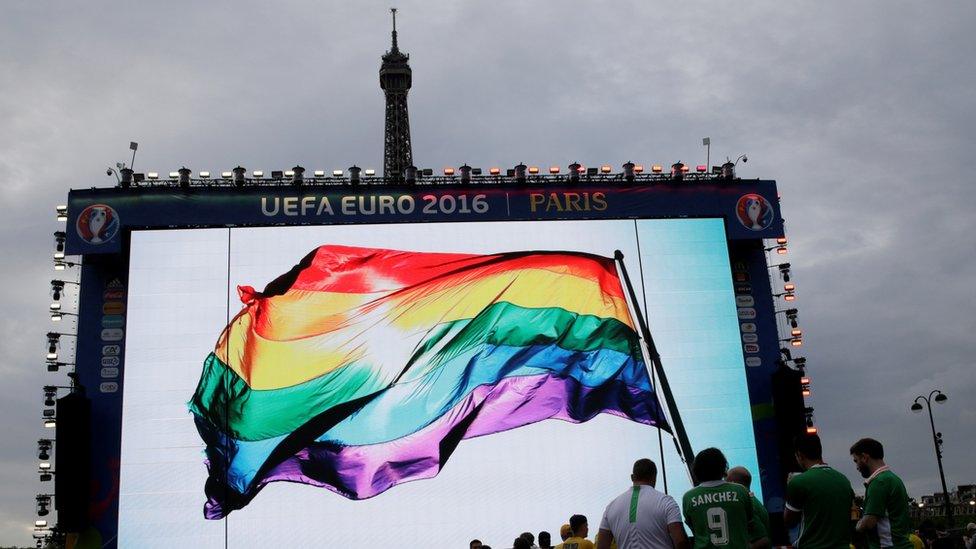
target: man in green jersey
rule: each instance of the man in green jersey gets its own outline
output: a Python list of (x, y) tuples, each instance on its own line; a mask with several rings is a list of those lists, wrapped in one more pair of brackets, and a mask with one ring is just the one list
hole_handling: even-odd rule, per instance
[(694, 539), (694, 549), (750, 549), (749, 529), (753, 513), (748, 491), (738, 484), (729, 483), (724, 480), (728, 467), (727, 459), (718, 448), (708, 448), (698, 453), (693, 462), (692, 471), (697, 485), (684, 495), (682, 505), (685, 521), (691, 529)]
[(849, 480), (841, 473), (834, 470), (823, 461), (821, 440), (817, 434), (803, 434), (794, 439), (795, 458), (804, 472), (791, 478), (788, 483), (784, 521), (789, 529), (801, 522), (800, 533), (794, 545), (798, 549), (848, 549), (851, 542), (850, 515), (854, 494)]
[(865, 478), (866, 492), (864, 503), (864, 515), (856, 527), (857, 531), (868, 535), (869, 548), (874, 549), (886, 548), (901, 549), (913, 549), (909, 537), (911, 526), (908, 495), (902, 480), (892, 472), (884, 462), (884, 453), (882, 444), (875, 439), (863, 438), (855, 443), (850, 449), (852, 459), (861, 475)]
[[(753, 519), (750, 525), (750, 535), (751, 549), (768, 549), (771, 545), (769, 536), (770, 530), (770, 526), (768, 513), (764, 506), (750, 490), (749, 494), (753, 512)], [(745, 467), (739, 466), (730, 468), (725, 479), (729, 482), (741, 485), (748, 490), (750, 489), (752, 478), (751, 474)]]

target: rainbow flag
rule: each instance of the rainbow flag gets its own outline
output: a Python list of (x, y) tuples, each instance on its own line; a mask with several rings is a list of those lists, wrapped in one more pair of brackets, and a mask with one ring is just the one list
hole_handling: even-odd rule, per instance
[(461, 440), (508, 430), (550, 418), (582, 423), (602, 412), (669, 429), (651, 384), (613, 259), (576, 252), (520, 252), (489, 255), (426, 253), (327, 245), (310, 252), (299, 264), (258, 292), (249, 286), (238, 288), (244, 307), (221, 333), (213, 353), (208, 356), (190, 407), (206, 449), (209, 472), (205, 517), (216, 520), (245, 505), (269, 482), (284, 480), (324, 487), (351, 500), (373, 497), (402, 482), (435, 477)]

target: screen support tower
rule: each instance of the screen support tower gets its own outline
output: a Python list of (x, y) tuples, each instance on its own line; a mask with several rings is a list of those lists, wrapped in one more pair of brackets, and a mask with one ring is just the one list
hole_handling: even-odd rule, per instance
[(406, 167), (413, 165), (407, 102), (407, 95), (412, 83), (412, 72), (408, 63), (410, 55), (402, 53), (398, 48), (395, 20), (397, 9), (391, 8), (393, 19), (392, 48), (382, 56), (382, 62), (379, 74), (381, 87), (384, 92), (386, 101), (384, 151), (384, 175), (387, 180), (398, 181), (402, 179)]
[(688, 469), (689, 478), (694, 482), (694, 476), (692, 470), (692, 463), (695, 457), (664, 370), (661, 358), (640, 308), (639, 309), (637, 298), (623, 260), (624, 256), (620, 250), (615, 250), (614, 257), (619, 267), (625, 283), (640, 332), (640, 336), (644, 341), (652, 366), (658, 378), (659, 386), (654, 389), (659, 390), (664, 399), (666, 407), (672, 423), (673, 434), (678, 452)]

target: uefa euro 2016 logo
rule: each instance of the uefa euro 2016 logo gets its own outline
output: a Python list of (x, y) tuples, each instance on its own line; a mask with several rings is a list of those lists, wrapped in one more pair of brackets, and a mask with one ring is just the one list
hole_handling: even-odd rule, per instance
[(114, 209), (107, 205), (101, 204), (95, 204), (87, 207), (81, 212), (76, 221), (76, 227), (77, 233), (81, 239), (88, 243), (96, 245), (106, 242), (115, 237), (119, 229), (119, 218)]
[(773, 222), (774, 216), (773, 208), (765, 198), (757, 194), (750, 193), (742, 196), (737, 202), (736, 213), (738, 219), (742, 225), (751, 230), (756, 231), (760, 231), (769, 228)]

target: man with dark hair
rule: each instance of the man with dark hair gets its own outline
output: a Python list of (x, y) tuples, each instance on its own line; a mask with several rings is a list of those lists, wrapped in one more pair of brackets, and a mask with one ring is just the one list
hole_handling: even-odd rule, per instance
[(530, 548), (534, 548), (539, 549), (535, 545), (535, 539), (534, 535), (530, 532), (524, 532), (519, 536), (524, 539), (528, 542)]
[(749, 525), (753, 518), (752, 507), (748, 492), (745, 488), (737, 484), (724, 482), (728, 465), (724, 454), (716, 448), (708, 448), (698, 453), (692, 464), (692, 470), (697, 486), (684, 495), (682, 505), (686, 522), (694, 535), (694, 549), (749, 549)]
[(788, 482), (784, 520), (788, 528), (801, 523), (799, 536), (794, 545), (797, 549), (845, 549), (851, 544), (850, 525), (850, 515), (854, 494), (851, 484), (844, 475), (834, 470), (823, 461), (821, 440), (817, 434), (802, 434), (794, 439), (795, 459), (804, 472), (792, 477)]
[(657, 472), (657, 466), (651, 459), (638, 459), (634, 464), (631, 475), (632, 487), (611, 501), (604, 512), (597, 538), (597, 549), (609, 549), (615, 540), (619, 549), (688, 549), (688, 541), (681, 522), (681, 514), (677, 504), (671, 496), (661, 493), (655, 489)]
[(527, 539), (521, 536), (520, 536), (514, 540), (513, 545), (513, 549), (530, 549), (531, 546)]
[(752, 475), (745, 467), (737, 466), (728, 470), (726, 481), (741, 485), (749, 491), (749, 496), (753, 511), (753, 519), (750, 523), (749, 535), (751, 549), (768, 549), (771, 545), (769, 536), (770, 528), (768, 513), (762, 503), (758, 500), (750, 489), (752, 480)]
[(469, 549), (480, 549), (484, 546), (483, 545), (481, 541), (477, 539), (474, 539), (469, 542)]
[(551, 534), (547, 531), (541, 531), (538, 535), (538, 544), (541, 549), (552, 549), (551, 540)]
[(585, 538), (588, 536), (588, 523), (587, 518), (583, 515), (576, 514), (570, 517), (569, 524), (571, 532), (570, 537), (566, 539), (555, 548), (557, 549), (595, 549), (594, 543)]
[(897, 549), (913, 549), (909, 537), (911, 530), (908, 495), (902, 480), (891, 471), (885, 463), (883, 445), (878, 441), (867, 437), (857, 441), (850, 449), (852, 459), (861, 475), (865, 478), (866, 492), (864, 503), (864, 515), (855, 527), (858, 532), (867, 534), (870, 549), (890, 548)]

